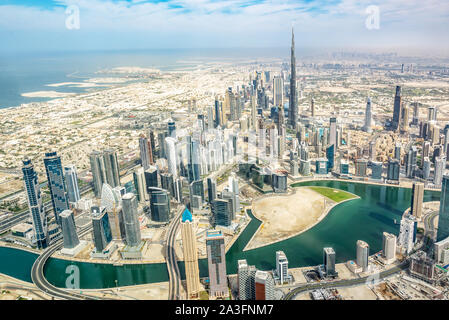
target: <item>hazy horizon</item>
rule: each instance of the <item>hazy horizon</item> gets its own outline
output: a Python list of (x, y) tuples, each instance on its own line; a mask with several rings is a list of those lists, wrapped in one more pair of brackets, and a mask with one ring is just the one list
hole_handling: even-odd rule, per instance
[(423, 54), (439, 52), (445, 56), (449, 55), (449, 2), (438, 0), (419, 1), (415, 0), (369, 1), (341, 0), (305, 0), (299, 1), (285, 0), (90, 0), (2, 0), (0, 4), (0, 36), (2, 40), (2, 52), (63, 52), (109, 50), (107, 51), (134, 50), (223, 48), (287, 48), (291, 40), (291, 28), (294, 24), (297, 50), (301, 55), (301, 48), (330, 48), (347, 51), (352, 50), (399, 51), (408, 52), (421, 50)]

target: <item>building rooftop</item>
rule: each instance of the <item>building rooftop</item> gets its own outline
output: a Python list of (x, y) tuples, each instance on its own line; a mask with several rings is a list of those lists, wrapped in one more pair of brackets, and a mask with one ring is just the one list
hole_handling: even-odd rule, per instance
[(193, 222), (193, 218), (191, 213), (186, 207), (182, 215), (182, 222), (187, 222), (185, 221)]

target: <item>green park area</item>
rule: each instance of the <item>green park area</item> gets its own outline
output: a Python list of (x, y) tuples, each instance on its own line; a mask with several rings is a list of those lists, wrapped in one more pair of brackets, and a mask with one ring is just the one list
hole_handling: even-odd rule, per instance
[(326, 187), (314, 186), (310, 186), (309, 188), (316, 192), (317, 192), (326, 197), (336, 202), (342, 202), (342, 201), (355, 198), (356, 196), (350, 193), (340, 190)]

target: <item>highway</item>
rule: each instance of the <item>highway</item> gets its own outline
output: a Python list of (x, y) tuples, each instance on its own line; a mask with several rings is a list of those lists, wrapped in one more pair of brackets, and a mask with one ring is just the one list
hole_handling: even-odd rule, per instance
[(284, 296), (283, 300), (292, 300), (297, 294), (302, 293), (313, 290), (320, 289), (329, 288), (348, 287), (363, 284), (371, 279), (380, 280), (391, 276), (404, 270), (408, 267), (408, 262), (406, 261), (397, 266), (382, 272), (378, 273), (379, 277), (371, 275), (367, 277), (354, 279), (344, 280), (333, 282), (318, 283), (306, 284), (298, 287), (294, 289), (289, 292)]
[[(29, 217), (29, 208), (27, 207), (24, 211), (17, 213), (13, 213), (13, 216), (5, 219), (0, 222), (0, 234), (1, 234), (7, 231), (12, 227), (20, 223), (28, 217)], [(136, 161), (132, 161), (132, 162), (125, 166), (121, 170), (122, 172), (121, 177), (125, 176), (137, 166)], [(92, 186), (90, 183), (80, 188), (80, 194), (82, 195), (92, 190)], [(50, 200), (44, 203), (44, 209), (46, 213), (53, 208)], [(40, 185), (46, 185), (47, 183), (45, 182)], [(25, 192), (21, 190), (17, 192)]]
[(175, 248), (176, 235), (179, 230), (181, 217), (184, 210), (181, 210), (180, 213), (175, 216), (169, 226), (167, 235), (165, 256), (166, 256), (167, 269), (169, 274), (169, 300), (178, 300), (182, 299), (180, 295), (181, 279), (176, 257)]
[[(63, 299), (76, 300), (98, 300), (102, 298), (80, 294), (82, 293), (73, 292), (59, 288), (54, 286), (48, 282), (44, 275), (44, 268), (47, 261), (53, 253), (60, 249), (64, 243), (60, 240), (53, 245), (49, 247), (37, 258), (32, 267), (31, 276), (33, 282), (37, 287), (39, 289), (49, 295), (55, 298)], [(84, 228), (77, 234), (81, 237), (91, 231), (91, 225)]]

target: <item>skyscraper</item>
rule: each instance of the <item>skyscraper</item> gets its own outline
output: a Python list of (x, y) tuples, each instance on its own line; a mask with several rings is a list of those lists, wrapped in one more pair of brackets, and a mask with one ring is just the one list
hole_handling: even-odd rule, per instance
[(417, 150), (416, 146), (411, 146), (407, 155), (406, 162), (406, 174), (408, 178), (414, 178), (415, 176), (416, 171), (417, 167)]
[(31, 218), (33, 223), (34, 235), (33, 239), (39, 249), (46, 248), (48, 244), (47, 237), (47, 221), (45, 215), (41, 197), (40, 186), (38, 182), (38, 176), (30, 159), (24, 159), (23, 162), (22, 173), (23, 171), (24, 184), (27, 196), (28, 204)]
[(64, 176), (67, 189), (68, 201), (71, 203), (75, 203), (81, 199), (80, 193), (78, 185), (78, 180), (76, 171), (76, 167), (73, 165), (69, 165), (64, 167)]
[(424, 183), (414, 182), (413, 185), (412, 189), (411, 208), (410, 213), (418, 219), (420, 219), (422, 215), (422, 210), (424, 191)]
[(449, 175), (444, 175), (442, 181), (442, 185), (440, 201), (439, 218), (438, 222), (438, 226), (437, 241), (445, 240), (449, 235)]
[(238, 260), (238, 280), (239, 296), (239, 300), (255, 300), (255, 275), (257, 271), (254, 265), (248, 265), (247, 260)]
[(446, 157), (444, 156), (440, 157), (436, 157), (435, 162), (434, 179), (433, 181), (434, 185), (439, 186), (442, 184), (444, 171), (445, 171), (446, 163)]
[(396, 245), (397, 239), (395, 235), (385, 232), (383, 234), (383, 241), (382, 252), (383, 256), (387, 261), (389, 263), (393, 262), (395, 260), (396, 256)]
[(182, 215), (181, 222), (181, 228), (183, 251), (184, 257), (185, 269), (187, 288), (187, 294), (189, 298), (198, 298), (200, 289), (199, 269), (198, 264), (198, 257), (196, 241), (196, 235), (193, 229), (193, 219), (192, 215), (186, 207)]
[(217, 225), (226, 226), (230, 226), (232, 222), (232, 217), (233, 213), (232, 206), (229, 201), (229, 200), (233, 200), (231, 199), (226, 200), (224, 199), (216, 199), (211, 202), (212, 219), (215, 226)]
[(192, 140), (192, 136), (188, 136), (186, 137), (187, 143), (187, 157), (188, 161), (187, 165), (188, 173), (188, 178), (190, 183), (192, 182), (200, 179), (201, 168), (200, 163), (200, 152), (199, 147), (200, 143), (196, 140)]
[(56, 221), (60, 225), (61, 225), (59, 217), (59, 214), (65, 210), (69, 209), (68, 197), (66, 189), (65, 181), (60, 157), (58, 156), (56, 152), (50, 152), (45, 154), (44, 162), (52, 204)]
[(148, 169), (150, 165), (154, 163), (153, 158), (153, 153), (151, 143), (147, 137), (144, 136), (146, 135), (141, 134), (139, 138), (139, 143), (140, 155), (142, 167), (146, 170)]
[(361, 240), (358, 240), (357, 243), (357, 261), (356, 261), (358, 266), (362, 267), (363, 272), (364, 272), (368, 271), (369, 259), (368, 261), (369, 255), (369, 245), (365, 242)]
[(107, 149), (103, 151), (104, 162), (105, 168), (106, 182), (113, 187), (121, 186), (120, 185), (119, 165), (118, 162), (117, 154), (116, 150), (112, 149)]
[(113, 187), (119, 186), (120, 184), (119, 168), (116, 151), (112, 149), (107, 149), (102, 152), (94, 151), (89, 155), (92, 175), (95, 195), (99, 199), (101, 195), (101, 189), (104, 183), (106, 183)]
[(273, 104), (278, 107), (283, 106), (284, 100), (284, 83), (282, 77), (276, 75), (273, 79)]
[(274, 295), (274, 280), (271, 274), (265, 271), (262, 271), (258, 270), (255, 275), (255, 299), (258, 300), (274, 300), (275, 296)]
[(394, 159), (389, 159), (388, 163), (387, 174), (387, 180), (394, 181), (399, 181), (400, 166), (399, 161), (400, 160)]
[(169, 197), (166, 191), (162, 189), (158, 188), (150, 187), (152, 188), (147, 188), (149, 194), (150, 200), (151, 220), (158, 222), (168, 222), (171, 216), (170, 211), (170, 202)]
[(217, 198), (216, 181), (211, 178), (207, 178), (208, 192), (208, 200), (209, 204), (211, 204), (213, 200)]
[(92, 225), (93, 237), (95, 248), (96, 253), (102, 253), (106, 248), (112, 239), (112, 234), (110, 226), (109, 217), (104, 207), (97, 207), (95, 206), (91, 208), (92, 216)]
[(173, 178), (178, 178), (177, 161), (176, 145), (176, 141), (175, 139), (171, 137), (167, 137), (165, 140), (166, 144), (166, 154), (168, 163), (168, 167), (169, 173), (173, 174)]
[(369, 97), (367, 100), (365, 115), (365, 119), (364, 130), (365, 131), (369, 133), (372, 132), (372, 127), (371, 129), (372, 123), (372, 111), (371, 100)]
[(226, 267), (225, 250), (224, 237), (221, 231), (215, 230), (211, 230), (206, 232), (206, 245), (208, 260), (208, 265), (210, 289), (209, 295), (212, 299), (221, 298), (225, 298), (229, 296), (229, 294), (227, 282)]
[(337, 118), (333, 117), (331, 118), (330, 118), (329, 137), (329, 145), (334, 145), (336, 150), (338, 146), (337, 145), (337, 126), (336, 119)]
[(296, 69), (295, 46), (294, 31), (292, 28), (292, 35), (291, 58), (291, 69), (290, 86), (289, 109), (289, 114), (288, 112), (289, 119), (289, 123), (293, 128), (297, 128), (298, 114), (297, 94), (296, 81)]
[(326, 275), (331, 276), (335, 274), (335, 262), (336, 258), (334, 249), (330, 247), (325, 247), (323, 250), (323, 260), (324, 268), (326, 272)]
[(75, 248), (80, 242), (76, 232), (76, 227), (74, 218), (73, 213), (71, 210), (64, 210), (60, 215), (62, 229), (63, 237), (63, 247), (69, 249)]
[(140, 167), (134, 171), (133, 174), (133, 181), (138, 201), (143, 203), (146, 199), (146, 192), (145, 175), (144, 168)]
[(276, 275), (279, 279), (280, 284), (283, 284), (287, 282), (289, 277), (288, 274), (288, 260), (284, 252), (282, 251), (277, 251), (276, 254)]
[(394, 101), (393, 119), (392, 122), (392, 130), (394, 131), (398, 129), (402, 112), (402, 103), (401, 92), (401, 88), (400, 86), (396, 86), (396, 91)]
[(138, 219), (137, 206), (137, 200), (135, 195), (131, 193), (126, 193), (122, 198), (122, 204), (123, 216), (125, 225), (126, 241), (125, 241), (128, 246), (133, 247), (140, 245), (141, 239), (140, 224)]
[(416, 241), (417, 227), (417, 222), (415, 217), (411, 215), (407, 214), (402, 217), (400, 224), (400, 228), (398, 240), (398, 244), (407, 254), (411, 252), (414, 247)]

